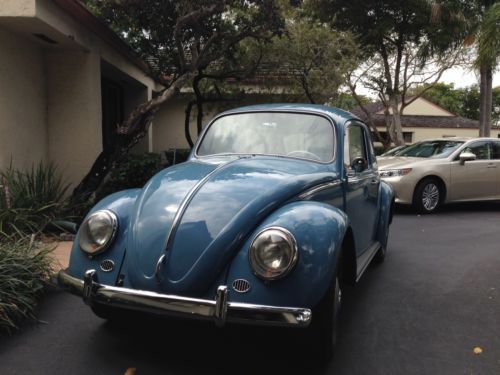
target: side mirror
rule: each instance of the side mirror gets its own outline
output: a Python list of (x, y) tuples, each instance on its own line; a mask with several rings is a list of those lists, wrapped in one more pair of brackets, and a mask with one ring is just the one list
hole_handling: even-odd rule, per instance
[(459, 157), (460, 159), (460, 164), (462, 165), (467, 161), (472, 161), (477, 159), (476, 155), (470, 152), (462, 152)]
[(351, 163), (351, 168), (357, 173), (359, 173), (363, 171), (367, 168), (367, 160), (362, 157), (355, 157)]

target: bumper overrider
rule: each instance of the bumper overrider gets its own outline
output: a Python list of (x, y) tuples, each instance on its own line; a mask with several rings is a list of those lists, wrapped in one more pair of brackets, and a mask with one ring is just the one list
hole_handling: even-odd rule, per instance
[(95, 304), (112, 306), (124, 309), (142, 311), (155, 314), (175, 316), (183, 318), (213, 320), (217, 326), (222, 326), (227, 322), (242, 323), (258, 325), (264, 325), (298, 327), (306, 327), (310, 324), (312, 316), (311, 310), (306, 308), (281, 307), (233, 302), (228, 301), (228, 293), (227, 286), (223, 285), (219, 286), (214, 300), (200, 299), (179, 296), (100, 284), (97, 277), (96, 271), (91, 269), (86, 272), (83, 280), (71, 276), (65, 270), (61, 270), (58, 275), (59, 284), (73, 293), (82, 296), (85, 303), (90, 306)]

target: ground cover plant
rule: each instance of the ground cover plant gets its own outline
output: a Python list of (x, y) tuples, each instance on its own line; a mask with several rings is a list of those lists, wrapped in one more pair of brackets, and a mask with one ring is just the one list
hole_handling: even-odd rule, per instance
[(35, 319), (35, 310), (38, 299), (40, 298), (52, 272), (51, 259), (50, 254), (51, 248), (25, 237), (16, 241), (8, 240), (4, 238), (0, 240), (0, 334), (10, 333), (17, 328), (20, 321), (24, 319)]

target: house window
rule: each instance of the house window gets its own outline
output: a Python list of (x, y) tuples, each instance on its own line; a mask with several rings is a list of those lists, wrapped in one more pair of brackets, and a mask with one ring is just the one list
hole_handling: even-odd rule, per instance
[(124, 89), (118, 83), (103, 77), (101, 81), (102, 115), (102, 129), (103, 149), (111, 149), (115, 143), (115, 139), (117, 136), (117, 125), (121, 124), (124, 118)]

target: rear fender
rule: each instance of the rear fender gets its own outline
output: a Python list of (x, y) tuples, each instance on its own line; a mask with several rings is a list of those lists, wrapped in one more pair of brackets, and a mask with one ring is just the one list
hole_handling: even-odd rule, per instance
[(394, 193), (392, 187), (387, 183), (382, 180), (380, 184), (379, 201), (379, 216), (377, 232), (377, 239), (382, 246), (386, 247), (388, 241), (389, 225), (391, 224), (394, 206)]
[[(230, 301), (280, 306), (313, 307), (317, 305), (326, 292), (331, 283), (348, 224), (347, 216), (337, 208), (323, 203), (307, 201), (301, 201), (288, 204), (282, 207), (269, 216), (253, 233), (247, 240), (240, 251), (231, 263), (227, 279)], [(273, 226), (283, 227), (293, 234), (297, 242), (299, 254), (297, 264), (290, 274), (282, 279), (271, 281), (265, 281), (254, 275), (248, 260), (248, 250), (257, 233), (266, 228)], [(251, 288), (247, 293), (238, 293), (231, 287), (235, 279), (244, 279), (250, 282)]]

